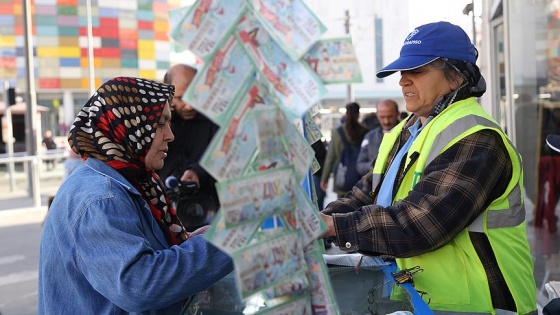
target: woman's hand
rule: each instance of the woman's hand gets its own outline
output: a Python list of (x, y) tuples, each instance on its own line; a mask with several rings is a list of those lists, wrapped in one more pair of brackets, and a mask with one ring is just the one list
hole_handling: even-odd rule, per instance
[(192, 237), (193, 236), (202, 235), (206, 233), (210, 227), (210, 225), (206, 225), (197, 229), (188, 235)]

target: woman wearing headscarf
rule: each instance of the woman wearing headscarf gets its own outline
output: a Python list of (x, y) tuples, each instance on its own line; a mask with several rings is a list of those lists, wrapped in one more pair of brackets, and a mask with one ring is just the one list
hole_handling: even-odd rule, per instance
[(119, 77), (105, 82), (89, 100), (78, 114), (69, 133), (68, 140), (72, 150), (86, 161), (75, 170), (59, 188), (45, 221), (40, 247), (38, 303), (39, 314), (113, 314), (136, 313), (178, 314), (186, 298), (207, 288), (233, 270), (231, 258), (209, 243), (200, 235), (186, 233), (166, 195), (161, 181), (154, 171), (163, 167), (168, 145), (174, 138), (170, 128), (170, 102), (174, 93), (173, 86), (139, 78)]
[(326, 236), (333, 237), (340, 249), (395, 258), (399, 269), (404, 270), (418, 266), (424, 271), (413, 276), (415, 290), (426, 292), (430, 300), (429, 308), (437, 314), (537, 314), (536, 301), (536, 289), (531, 256), (526, 234), (525, 212), (521, 189), (523, 182), (521, 157), (500, 127), (475, 100), (485, 92), (485, 81), (476, 65), (477, 53), (465, 32), (457, 26), (444, 21), (418, 26), (405, 40), (398, 59), (378, 72), (377, 76), (381, 78), (400, 71), (400, 84), (407, 111), (413, 114), (385, 135), (372, 172), (366, 175), (362, 179), (345, 198), (328, 205), (323, 212), (323, 218), (329, 227)]

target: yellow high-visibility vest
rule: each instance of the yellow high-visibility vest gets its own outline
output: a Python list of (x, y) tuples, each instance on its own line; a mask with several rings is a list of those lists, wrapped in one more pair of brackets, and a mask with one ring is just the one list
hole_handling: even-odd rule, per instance
[[(513, 167), (512, 177), (503, 195), (493, 201), (485, 211), (469, 226), (462, 231), (448, 244), (436, 250), (414, 257), (397, 259), (397, 265), (401, 269), (419, 266), (425, 271), (414, 276), (415, 289), (429, 293), (431, 300), (429, 307), (435, 311), (442, 311), (447, 314), (496, 314), (491, 299), (487, 276), (478, 256), (469, 238), (469, 232), (486, 233), (500, 269), (515, 301), (518, 314), (528, 314), (536, 311), (536, 287), (533, 272), (533, 263), (526, 234), (525, 209), (522, 192), (523, 178), (521, 158), (499, 126), (481, 107), (473, 97), (452, 104), (426, 124), (408, 151), (405, 169), (408, 170), (398, 188), (392, 204), (404, 198), (422, 178), (425, 167), (445, 150), (467, 136), (484, 129), (489, 129), (499, 133), (509, 154)], [(385, 135), (373, 170), (374, 178), (372, 188), (376, 189), (384, 172), (390, 152), (404, 127), (404, 120), (389, 133)], [(413, 153), (416, 158), (411, 160)]]

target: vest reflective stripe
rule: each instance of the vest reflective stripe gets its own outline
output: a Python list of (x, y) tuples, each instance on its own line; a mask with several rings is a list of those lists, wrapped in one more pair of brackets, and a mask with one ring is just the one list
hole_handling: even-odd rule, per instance
[[(525, 214), (525, 208), (521, 200), (521, 189), (517, 185), (512, 192), (508, 195), (508, 199), (510, 207), (509, 209), (505, 209), (498, 211), (488, 211), (487, 218), (487, 229), (493, 229), (517, 226), (524, 222)], [(469, 225), (467, 229), (472, 232), (484, 232), (484, 213), (482, 213)]]
[[(455, 139), (476, 125), (483, 126), (499, 131), (499, 127), (495, 122), (480, 116), (467, 116), (459, 119), (448, 126), (439, 134), (436, 136), (427, 159), (426, 160), (426, 165), (430, 164), (438, 155), (453, 144)], [(508, 197), (509, 208), (498, 211), (489, 211), (487, 219), (487, 228), (500, 228), (516, 226), (522, 223), (525, 217), (525, 208), (522, 201), (521, 191), (518, 184), (510, 193)], [(483, 219), (484, 212), (468, 227), (468, 231), (477, 232), (483, 232)]]
[(461, 118), (454, 122), (450, 125), (437, 136), (432, 146), (432, 149), (427, 159), (426, 166), (430, 163), (442, 152), (453, 144), (452, 140), (456, 139), (460, 135), (476, 125), (485, 126), (494, 129), (499, 129), (498, 125), (492, 121), (482, 117), (478, 116), (467, 116)]
[(381, 177), (381, 175), (379, 174), (373, 173), (372, 182), (372, 191), (374, 191), (377, 187), (380, 181)]

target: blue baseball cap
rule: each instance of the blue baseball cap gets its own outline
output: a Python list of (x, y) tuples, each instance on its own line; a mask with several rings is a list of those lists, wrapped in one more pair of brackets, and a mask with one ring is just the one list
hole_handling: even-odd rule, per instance
[(470, 62), (474, 64), (477, 58), (477, 52), (469, 37), (461, 27), (450, 23), (441, 21), (420, 26), (413, 30), (406, 38), (401, 49), (399, 58), (376, 73), (377, 78), (382, 78), (399, 71), (411, 70), (425, 65), (439, 58), (447, 58)]

